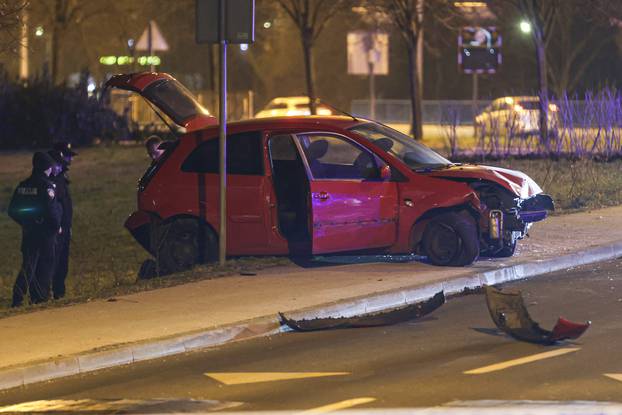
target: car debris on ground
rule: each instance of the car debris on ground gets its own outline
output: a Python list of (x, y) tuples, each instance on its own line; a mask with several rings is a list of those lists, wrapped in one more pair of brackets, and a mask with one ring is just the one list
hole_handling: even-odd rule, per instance
[(580, 323), (575, 323), (560, 317), (552, 331), (546, 330), (540, 327), (538, 323), (534, 322), (531, 318), (524, 303), (520, 290), (509, 290), (502, 291), (491, 286), (484, 286), (487, 305), (492, 319), (498, 328), (515, 339), (532, 343), (551, 345), (563, 340), (575, 339), (581, 336), (590, 326), (592, 322)]
[(335, 329), (350, 328), (359, 328), (389, 325), (395, 324), (420, 318), (430, 313), (438, 308), (445, 303), (445, 296), (443, 291), (440, 291), (431, 298), (425, 301), (411, 304), (392, 310), (349, 317), (344, 317), (332, 318), (334, 317), (296, 320), (287, 317), (282, 313), (278, 313), (281, 324), (285, 325), (296, 331), (311, 331)]

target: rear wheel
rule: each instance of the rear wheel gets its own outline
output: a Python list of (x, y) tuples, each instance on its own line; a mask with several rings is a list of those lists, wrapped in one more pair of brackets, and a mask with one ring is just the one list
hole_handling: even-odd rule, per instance
[(423, 249), (425, 253), (433, 264), (443, 266), (464, 266), (472, 263), (479, 257), (479, 244), (476, 221), (466, 212), (449, 212), (440, 215), (430, 220), (424, 232), (422, 241)]
[(154, 278), (158, 276), (157, 263), (152, 259), (147, 259), (142, 263), (138, 273), (138, 278), (142, 280)]
[(169, 224), (165, 225), (159, 246), (157, 250), (160, 269), (166, 273), (173, 273), (189, 269), (200, 263), (207, 262), (211, 262), (217, 260), (217, 239), (215, 234), (209, 226), (200, 224), (197, 220), (188, 218), (183, 218), (176, 220)]

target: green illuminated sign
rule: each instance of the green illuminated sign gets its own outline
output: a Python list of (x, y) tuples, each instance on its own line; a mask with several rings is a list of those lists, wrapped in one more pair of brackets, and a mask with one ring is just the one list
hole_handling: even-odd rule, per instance
[(129, 56), (103, 56), (99, 58), (99, 62), (104, 65), (110, 66), (113, 65), (127, 65), (131, 64), (135, 61), (142, 66), (147, 66), (154, 65), (156, 66), (161, 64), (161, 58), (157, 56), (154, 55), (150, 56), (141, 56), (136, 58)]

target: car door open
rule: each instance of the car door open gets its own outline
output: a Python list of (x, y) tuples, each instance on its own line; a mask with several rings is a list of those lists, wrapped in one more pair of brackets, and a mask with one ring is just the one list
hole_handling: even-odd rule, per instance
[(309, 179), (311, 219), (312, 253), (316, 254), (384, 247), (394, 243), (397, 231), (397, 208), (398, 198), (397, 183), (382, 178), (382, 168), (387, 165), (372, 153), (358, 144), (343, 136), (325, 133), (297, 134), (297, 143), (303, 155)]

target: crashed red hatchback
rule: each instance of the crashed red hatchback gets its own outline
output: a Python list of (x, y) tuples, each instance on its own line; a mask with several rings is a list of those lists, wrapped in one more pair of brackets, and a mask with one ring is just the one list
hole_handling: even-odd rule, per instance
[[(347, 116), (315, 117), (258, 118), (229, 124), (227, 142), (228, 174), (227, 255), (306, 255), (340, 253), (358, 251), (388, 253), (420, 253), (436, 265), (461, 266), (470, 264), (481, 255), (506, 257), (513, 255), (517, 241), (523, 237), (532, 223), (544, 219), (554, 203), (532, 179), (521, 172), (486, 166), (455, 164), (409, 137), (374, 121)], [(147, 169), (138, 186), (138, 210), (130, 215), (125, 225), (135, 238), (158, 262), (162, 270), (169, 272), (185, 269), (197, 263), (216, 259), (219, 223), (218, 128), (215, 121), (178, 82), (167, 74), (144, 73), (112, 77), (107, 86), (137, 91), (174, 122), (180, 138), (164, 143), (164, 154)]]

